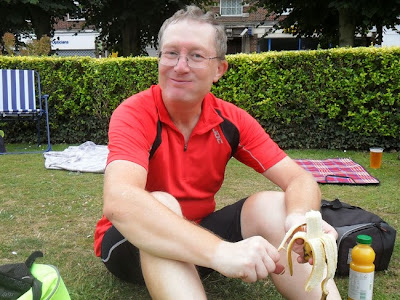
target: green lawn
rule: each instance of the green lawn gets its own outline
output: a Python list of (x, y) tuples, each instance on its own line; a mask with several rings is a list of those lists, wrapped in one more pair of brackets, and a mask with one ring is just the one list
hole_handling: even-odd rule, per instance
[[(102, 174), (77, 173), (57, 170), (45, 170), (44, 159), (41, 154), (29, 154), (25, 155), (0, 155), (0, 264), (22, 262), (34, 250), (42, 250), (46, 256), (38, 261), (58, 266), (72, 299), (150, 299), (145, 287), (123, 283), (112, 277), (93, 253), (93, 234), (95, 225), (102, 213)], [(374, 212), (382, 217), (399, 232), (400, 200), (400, 161), (397, 153), (384, 153), (382, 169), (374, 170), (369, 168), (369, 153), (365, 152), (322, 150), (289, 150), (288, 154), (294, 158), (305, 158), (320, 159), (338, 157), (348, 157), (364, 166), (370, 173), (381, 181), (380, 186), (321, 185), (324, 199), (332, 200), (337, 197), (346, 202), (357, 205)], [(277, 299), (281, 298), (269, 281), (247, 284), (235, 279), (229, 279), (217, 274), (213, 274), (204, 281), (209, 299)], [(260, 175), (232, 160), (227, 169), (226, 180), (217, 197), (219, 207), (262, 189), (277, 189)], [(383, 272), (377, 272), (374, 289), (374, 299), (400, 299), (399, 281), (400, 283), (400, 243), (396, 243), (389, 269)], [(347, 298), (348, 278), (337, 278), (337, 283), (343, 298)], [(53, 150), (63, 150), (67, 145), (56, 145)]]

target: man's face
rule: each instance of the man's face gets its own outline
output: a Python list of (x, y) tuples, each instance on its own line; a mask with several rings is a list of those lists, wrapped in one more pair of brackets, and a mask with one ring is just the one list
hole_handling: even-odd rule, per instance
[(217, 56), (215, 46), (215, 30), (211, 25), (192, 21), (185, 20), (177, 23), (170, 24), (164, 32), (162, 39), (161, 52), (172, 51), (177, 53), (181, 56), (178, 62), (175, 66), (166, 66), (159, 63), (159, 83), (161, 88), (164, 101), (171, 101), (200, 102), (210, 90), (213, 83), (217, 81), (227, 69), (227, 62), (216, 59), (207, 60), (206, 68), (194, 68), (189, 66), (185, 56), (196, 54), (209, 58)]

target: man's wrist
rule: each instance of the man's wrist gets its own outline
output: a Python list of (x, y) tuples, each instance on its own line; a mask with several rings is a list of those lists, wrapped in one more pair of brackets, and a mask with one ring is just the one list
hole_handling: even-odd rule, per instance
[(305, 216), (305, 212), (303, 213), (299, 212), (296, 212), (288, 214), (285, 221), (285, 230), (287, 231), (294, 226), (298, 226), (304, 224), (306, 221)]
[(226, 256), (226, 250), (225, 250), (229, 243), (223, 240), (220, 240), (217, 245), (216, 244), (215, 250), (211, 258), (210, 265), (209, 267), (213, 269), (218, 271), (218, 270), (223, 262)]

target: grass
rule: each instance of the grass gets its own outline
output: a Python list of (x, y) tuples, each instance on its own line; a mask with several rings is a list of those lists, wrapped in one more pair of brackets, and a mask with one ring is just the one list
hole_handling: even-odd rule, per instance
[[(150, 299), (145, 287), (121, 282), (110, 275), (100, 261), (93, 255), (93, 233), (97, 220), (101, 217), (103, 174), (79, 173), (44, 169), (44, 157), (40, 154), (29, 154), (25, 155), (0, 155), (0, 264), (22, 262), (33, 250), (42, 250), (46, 256), (38, 261), (58, 266), (72, 299)], [(288, 150), (289, 155), (294, 158), (306, 158), (319, 159), (337, 157), (348, 157), (366, 167), (369, 172), (382, 182), (379, 186), (320, 185), (324, 199), (332, 200), (337, 197), (344, 201), (377, 213), (399, 232), (400, 200), (400, 161), (397, 153), (384, 153), (382, 169), (374, 170), (369, 168), (369, 154), (365, 152), (322, 150)], [(204, 282), (209, 299), (282, 299), (269, 280), (252, 284), (247, 284), (235, 279), (226, 278), (218, 274), (211, 274)], [(260, 175), (233, 160), (228, 165), (225, 182), (217, 197), (218, 208), (261, 189), (278, 189)], [(400, 299), (400, 292), (398, 288), (400, 273), (400, 247), (397, 241), (388, 271), (375, 273), (374, 299)], [(337, 278), (337, 282), (342, 298), (347, 298), (348, 277)], [(52, 150), (64, 150), (68, 145), (55, 145)], [(15, 146), (11, 145), (6, 150), (11, 150)]]

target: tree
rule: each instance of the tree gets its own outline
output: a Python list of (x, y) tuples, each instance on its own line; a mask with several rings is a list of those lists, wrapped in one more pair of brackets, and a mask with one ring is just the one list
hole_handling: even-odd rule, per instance
[(180, 0), (148, 0), (144, 1), (122, 0), (83, 0), (79, 2), (82, 6), (87, 24), (94, 25), (100, 32), (100, 39), (108, 50), (117, 51), (123, 56), (135, 56), (145, 54), (145, 47), (148, 45), (156, 45), (156, 39), (158, 31), (163, 21), (169, 17), (177, 10), (188, 4), (208, 4), (212, 2), (207, 0), (200, 1)]
[(25, 13), (25, 9), (21, 3), (14, 1), (6, 0), (2, 0), (0, 3), (0, 36), (3, 36), (6, 32), (10, 32), (15, 33), (21, 31), (28, 30), (29, 27), (26, 21), (27, 14)]
[[(385, 26), (392, 29), (395, 25), (400, 24), (400, 0), (329, 0), (325, 1), (303, 0), (250, 0), (254, 5), (266, 8), (270, 12), (274, 12), (279, 28), (293, 28), (296, 35), (304, 37), (317, 37), (328, 43), (341, 46), (354, 46), (354, 38), (356, 34), (364, 35), (376, 25), (378, 32)], [(378, 39), (377, 43), (382, 43), (382, 38), (380, 34), (380, 40)], [(282, 14), (289, 12), (283, 19)]]
[(9, 55), (12, 56), (14, 55), (15, 45), (15, 38), (14, 34), (7, 32), (2, 37), (4, 51)]
[(53, 26), (57, 19), (58, 18), (63, 18), (68, 13), (77, 11), (76, 1), (70, 0), (2, 0), (0, 3), (0, 34), (4, 34), (6, 32), (12, 32), (14, 33), (33, 30), (38, 39), (45, 35), (48, 36), (52, 36), (53, 32)]
[(51, 41), (49, 37), (45, 35), (43, 35), (40, 39), (36, 39), (31, 41), (31, 42), (26, 44), (26, 46), (20, 49), (21, 55), (24, 56), (48, 56), (51, 51)]

